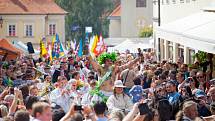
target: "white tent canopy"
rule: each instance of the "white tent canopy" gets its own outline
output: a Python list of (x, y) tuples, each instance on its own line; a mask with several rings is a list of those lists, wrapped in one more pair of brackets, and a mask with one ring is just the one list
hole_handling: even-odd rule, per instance
[[(16, 48), (20, 49), (26, 54), (28, 54), (28, 49), (27, 44), (26, 46), (23, 42), (14, 40), (13, 43), (13, 44)], [(34, 49), (36, 55), (39, 55), (40, 51)]]
[(118, 51), (121, 53), (126, 52), (124, 51), (128, 50), (132, 53), (138, 53), (137, 48), (146, 49), (153, 48), (153, 46), (154, 45), (150, 44), (150, 40), (138, 41), (140, 40), (134, 40), (126, 39), (126, 41), (122, 42), (123, 43), (117, 45), (117, 46), (109, 48), (108, 47), (108, 52), (112, 52), (117, 50)]
[(178, 20), (162, 26), (157, 29), (157, 37), (160, 38), (165, 39), (169, 41), (175, 42), (186, 46), (195, 49), (211, 53), (215, 53), (215, 12), (201, 12)]

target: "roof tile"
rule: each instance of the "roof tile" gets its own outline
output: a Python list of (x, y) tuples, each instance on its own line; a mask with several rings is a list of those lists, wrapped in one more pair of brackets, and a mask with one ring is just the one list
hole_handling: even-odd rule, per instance
[(68, 13), (61, 8), (52, 0), (0, 0), (0, 14), (65, 14)]
[(118, 5), (109, 16), (112, 17), (116, 17), (121, 16), (121, 5)]

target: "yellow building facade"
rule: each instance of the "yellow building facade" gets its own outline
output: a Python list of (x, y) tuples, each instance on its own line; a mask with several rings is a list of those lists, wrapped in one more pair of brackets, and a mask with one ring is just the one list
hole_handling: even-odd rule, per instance
[[(11, 41), (16, 40), (21, 41), (24, 43), (31, 42), (35, 48), (36, 50), (39, 46), (39, 41), (42, 37), (46, 37), (47, 40), (51, 40), (52, 36), (56, 34), (58, 34), (61, 41), (64, 42), (65, 40), (65, 18), (66, 12), (58, 6), (57, 5), (54, 1), (48, 0), (43, 0), (45, 1), (39, 0), (33, 0), (26, 2), (21, 0), (17, 0), (21, 2), (20, 3), (15, 5), (12, 4), (14, 3), (8, 3), (3, 7), (0, 6), (0, 14), (1, 22), (0, 29), (0, 38), (4, 38)], [(32, 5), (33, 4), (41, 6), (39, 7), (34, 9), (30, 4)], [(8, 2), (8, 0), (2, 0), (4, 1), (0, 1), (0, 5), (5, 3), (3, 2)], [(49, 9), (46, 8), (49, 7)], [(37, 10), (39, 9), (40, 11)]]

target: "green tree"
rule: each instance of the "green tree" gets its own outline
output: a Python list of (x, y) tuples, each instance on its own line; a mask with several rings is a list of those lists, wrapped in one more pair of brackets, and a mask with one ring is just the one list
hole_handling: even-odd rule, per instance
[(152, 36), (153, 34), (153, 28), (150, 26), (145, 26), (145, 27), (141, 29), (139, 33), (139, 37), (143, 38), (147, 38)]
[[(108, 29), (109, 21), (107, 20), (107, 16), (110, 11), (112, 10), (113, 6), (112, 1), (110, 0), (56, 0), (56, 3), (64, 9), (64, 10), (68, 12), (68, 13), (65, 19), (66, 23), (66, 39), (69, 40), (76, 38), (76, 39), (82, 37), (82, 39), (84, 39), (85, 33), (85, 28), (86, 26), (90, 26), (93, 27), (93, 33), (100, 34), (98, 33), (102, 33), (104, 37), (108, 35)], [(73, 32), (71, 30), (72, 26), (78, 26), (80, 27), (79, 31)]]

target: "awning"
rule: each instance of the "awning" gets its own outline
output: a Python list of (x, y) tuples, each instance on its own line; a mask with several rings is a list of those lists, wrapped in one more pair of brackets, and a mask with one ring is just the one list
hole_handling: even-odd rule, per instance
[(21, 55), (21, 53), (24, 53), (19, 49), (18, 49), (12, 45), (9, 41), (5, 39), (1, 39), (0, 42), (0, 55), (5, 56), (3, 55), (7, 55), (6, 58), (6, 60), (11, 60), (15, 59)]
[(211, 53), (215, 53), (215, 13), (213, 12), (201, 12), (178, 20), (162, 26), (157, 28), (157, 32), (156, 36), (163, 39), (181, 44), (191, 48), (207, 52)]
[(109, 48), (108, 47), (108, 52), (112, 52), (117, 50), (118, 51), (121, 53), (123, 53), (127, 50), (128, 50), (132, 53), (138, 53), (137, 49), (139, 48), (144, 49), (154, 48), (153, 47), (153, 45), (149, 42), (152, 40), (144, 40), (146, 41), (140, 40), (136, 40), (126, 39), (126, 41), (125, 41), (120, 44), (119, 44), (116, 46)]
[[(13, 43), (13, 45), (17, 48), (21, 50), (26, 54), (30, 53), (28, 52), (28, 48), (26, 44), (25, 45), (22, 41), (18, 41), (14, 40)], [(40, 54), (40, 51), (34, 49), (35, 54), (38, 55)]]

